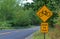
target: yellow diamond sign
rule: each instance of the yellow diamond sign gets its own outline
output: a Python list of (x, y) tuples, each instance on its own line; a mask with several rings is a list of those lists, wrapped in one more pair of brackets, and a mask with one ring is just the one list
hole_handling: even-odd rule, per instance
[(37, 14), (45, 23), (48, 19), (49, 18), (52, 16), (52, 12), (44, 5), (37, 13)]

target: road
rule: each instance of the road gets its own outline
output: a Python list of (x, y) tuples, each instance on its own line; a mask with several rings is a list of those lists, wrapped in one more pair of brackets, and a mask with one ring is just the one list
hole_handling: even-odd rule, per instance
[(33, 28), (23, 29), (11, 30), (0, 30), (0, 39), (24, 39), (30, 35), (40, 29), (38, 28), (40, 27), (35, 27)]

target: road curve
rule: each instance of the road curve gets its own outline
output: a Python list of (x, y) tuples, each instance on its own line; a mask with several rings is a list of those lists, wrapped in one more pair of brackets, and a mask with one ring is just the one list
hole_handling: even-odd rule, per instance
[(37, 27), (27, 29), (23, 29), (11, 30), (3, 30), (1, 31), (0, 29), (0, 39), (24, 39), (30, 35), (31, 34), (37, 31), (38, 29), (39, 31), (39, 26)]

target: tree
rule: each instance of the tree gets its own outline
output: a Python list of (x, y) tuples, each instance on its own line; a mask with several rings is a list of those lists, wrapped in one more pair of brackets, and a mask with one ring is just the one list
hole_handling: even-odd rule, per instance
[(8, 24), (13, 21), (14, 11), (17, 11), (15, 9), (17, 4), (16, 0), (0, 0), (0, 24), (1, 22), (0, 26), (3, 26), (1, 25), (6, 26), (10, 26), (12, 24)]
[[(58, 0), (33, 0), (34, 2), (30, 4), (29, 3), (25, 4), (25, 9), (29, 9), (29, 8), (32, 8), (33, 11), (34, 11), (34, 17), (33, 18), (37, 18), (36, 14), (39, 8), (40, 8), (45, 5), (53, 12), (53, 16), (50, 19), (48, 19), (48, 22), (50, 26), (54, 27), (54, 25), (56, 21), (53, 21), (58, 18), (58, 12), (57, 12), (58, 10), (57, 9), (58, 6), (59, 6), (57, 2)], [(39, 22), (36, 19), (35, 21)], [(58, 5), (58, 6), (57, 5)]]
[[(2, 0), (2, 2), (1, 2), (1, 9), (0, 9), (0, 13), (3, 14), (0, 17), (4, 18), (2, 20), (8, 20), (8, 21), (13, 19), (13, 10), (15, 9), (15, 5), (16, 5), (16, 0)], [(3, 17), (2, 16), (3, 16)]]

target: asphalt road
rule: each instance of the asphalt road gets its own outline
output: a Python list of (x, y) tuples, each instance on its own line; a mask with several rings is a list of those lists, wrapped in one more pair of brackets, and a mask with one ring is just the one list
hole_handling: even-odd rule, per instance
[(0, 30), (0, 39), (24, 39), (30, 35), (40, 29), (38, 28), (40, 27), (35, 27), (33, 28), (23, 29), (11, 30)]

